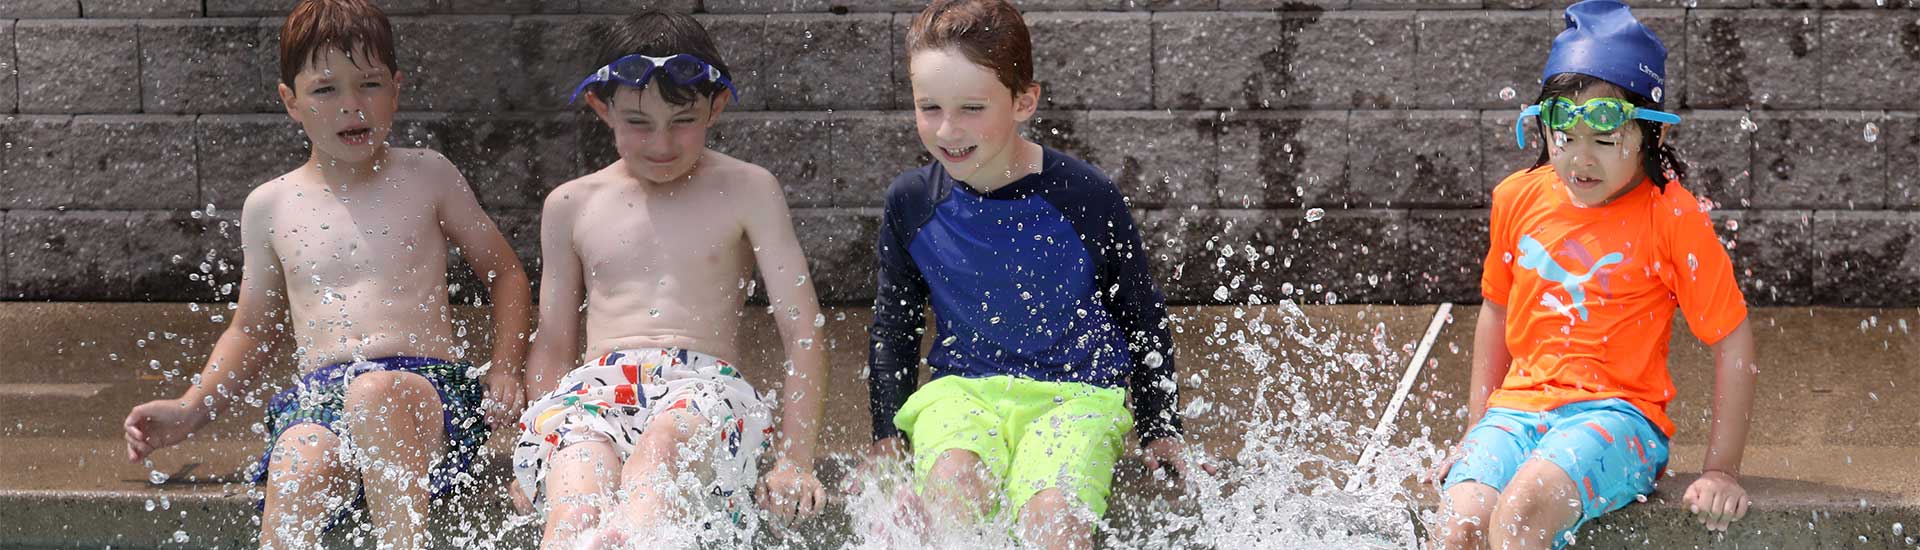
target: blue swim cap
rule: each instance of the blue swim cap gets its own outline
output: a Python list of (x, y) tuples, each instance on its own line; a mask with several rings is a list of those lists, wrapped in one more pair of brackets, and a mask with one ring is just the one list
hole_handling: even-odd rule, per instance
[(1657, 36), (1633, 16), (1628, 6), (1619, 0), (1584, 0), (1568, 7), (1564, 12), (1568, 28), (1555, 38), (1550, 55), (1542, 74), (1542, 82), (1558, 74), (1575, 73), (1596, 77), (1660, 104), (1664, 100), (1666, 48)]

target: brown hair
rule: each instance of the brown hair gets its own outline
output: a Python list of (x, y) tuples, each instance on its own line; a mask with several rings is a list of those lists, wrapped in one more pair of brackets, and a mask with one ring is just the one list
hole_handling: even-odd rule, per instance
[(368, 0), (303, 0), (289, 15), (281, 30), (279, 61), (281, 82), (291, 88), (298, 73), (327, 49), (337, 49), (348, 53), (365, 52), (394, 72), (398, 70), (390, 22), (384, 12)]
[(909, 56), (921, 51), (954, 48), (973, 63), (993, 70), (1002, 84), (1018, 96), (1034, 83), (1030, 34), (1020, 12), (1005, 0), (936, 0), (916, 16), (907, 35), (907, 51)]

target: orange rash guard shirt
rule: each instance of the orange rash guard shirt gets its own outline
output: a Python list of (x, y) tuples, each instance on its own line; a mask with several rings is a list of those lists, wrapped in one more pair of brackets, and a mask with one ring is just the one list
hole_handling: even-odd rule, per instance
[(1676, 428), (1664, 411), (1675, 393), (1666, 362), (1675, 307), (1681, 310), (1693, 335), (1711, 346), (1744, 323), (1748, 311), (1734, 277), (1732, 264), (1702, 204), (1676, 181), (1659, 190), (1648, 180), (1607, 205), (1589, 208), (1573, 205), (1563, 182), (1550, 165), (1509, 175), (1493, 192), (1490, 226), (1491, 244), (1483, 265), (1482, 297), (1506, 308), (1505, 340), (1513, 360), (1500, 385), (1489, 397), (1489, 406), (1541, 412), (1574, 402), (1618, 398), (1633, 404), (1670, 438)]

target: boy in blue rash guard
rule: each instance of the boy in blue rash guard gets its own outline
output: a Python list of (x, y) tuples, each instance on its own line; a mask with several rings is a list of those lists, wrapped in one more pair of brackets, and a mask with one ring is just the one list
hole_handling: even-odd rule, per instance
[[(1040, 88), (1033, 82), (1029, 35), (1019, 13), (1002, 0), (938, 0), (916, 18), (907, 37), (918, 136), (938, 162), (904, 173), (891, 184), (877, 246), (879, 273), (869, 364), (876, 457), (901, 452), (903, 435), (913, 450), (914, 469), (931, 512), (941, 518), (979, 517), (1001, 511), (1014, 514), (1018, 535), (1040, 548), (1090, 547), (1093, 516), (1103, 515), (1124, 434), (1138, 422), (1149, 463), (1186, 475), (1171, 342), (1163, 296), (1152, 279), (1138, 231), (1120, 192), (1096, 167), (1022, 138), (1016, 130), (1036, 111)], [(917, 389), (920, 333), (929, 302), (936, 313), (937, 341), (928, 359), (934, 380)], [(1130, 391), (1138, 417), (1123, 406)]]

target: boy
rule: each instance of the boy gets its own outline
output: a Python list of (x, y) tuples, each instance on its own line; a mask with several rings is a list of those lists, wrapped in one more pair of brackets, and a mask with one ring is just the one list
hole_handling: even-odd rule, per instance
[[(386, 15), (366, 0), (307, 0), (293, 9), (282, 30), (279, 95), (312, 144), (306, 164), (253, 190), (242, 209), (243, 279), (234, 318), (196, 382), (180, 399), (152, 401), (134, 408), (124, 421), (130, 461), (180, 442), (213, 419), (278, 352), (282, 337), (291, 335), (301, 379), (273, 398), (268, 412), (272, 443), (255, 480), (266, 479), (260, 542), (263, 548), (316, 548), (319, 532), (359, 494), (369, 507), (383, 547), (418, 548), (430, 543), (424, 525), (430, 497), (446, 493), (485, 440), (487, 423), (502, 424), (522, 402), (519, 372), (530, 322), (530, 288), (522, 267), (457, 170), (436, 152), (387, 146), (401, 83)], [(444, 264), (450, 241), (477, 272), (487, 274), (495, 339), (490, 372), (476, 380), (462, 357), (467, 344), (453, 331)]]
[[(815, 292), (778, 183), (767, 170), (706, 148), (707, 133), (734, 96), (727, 67), (707, 32), (691, 16), (650, 12), (616, 21), (607, 33), (599, 68), (575, 92), (612, 131), (620, 159), (607, 167), (556, 188), (545, 201), (541, 232), (543, 260), (539, 334), (533, 344), (526, 384), (539, 398), (521, 416), (521, 435), (515, 454), (516, 504), (530, 511), (525, 495), (547, 494), (544, 546), (552, 549), (578, 539), (607, 513), (616, 512), (602, 541), (617, 541), (667, 520), (679, 525), (724, 523), (743, 520), (738, 491), (750, 487), (757, 474), (756, 459), (771, 429), (768, 407), (725, 358), (738, 357), (737, 337), (754, 267), (762, 275), (791, 366), (786, 378), (778, 460), (762, 491), (762, 503), (783, 516), (813, 515), (824, 502), (824, 491), (812, 470), (825, 364)], [(690, 469), (728, 518), (689, 517), (684, 496), (663, 490)]]
[(1749, 502), (1738, 478), (1754, 388), (1754, 342), (1732, 264), (1698, 201), (1682, 186), (1687, 167), (1664, 137), (1680, 117), (1661, 111), (1666, 49), (1618, 0), (1586, 0), (1566, 9), (1567, 29), (1556, 38), (1542, 76), (1543, 90), (1519, 118), (1538, 115), (1545, 147), (1535, 167), (1510, 175), (1493, 192), (1490, 248), (1483, 263), (1483, 306), (1475, 333), (1469, 430), (1455, 455), (1436, 467), (1447, 511), (1435, 545), (1444, 548), (1544, 548), (1565, 546), (1581, 524), (1649, 495), (1667, 462), (1674, 426), (1665, 411), (1675, 392), (1667, 370), (1667, 348), (1675, 309), (1684, 314), (1688, 328), (1715, 352), (1716, 383), (1706, 469), (1683, 498), (1710, 530), (1720, 531), (1744, 515)]
[[(1018, 132), (1040, 103), (1027, 28), (1019, 12), (1003, 0), (943, 0), (926, 7), (913, 22), (906, 41), (918, 138), (936, 161), (898, 176), (890, 186), (877, 245), (878, 279), (869, 364), (874, 440), (869, 456), (881, 459), (912, 449), (914, 468), (935, 519), (969, 521), (1001, 512), (1013, 516), (1020, 538), (1040, 548), (1087, 548), (1091, 545), (1093, 518), (1104, 514), (1116, 460), (1137, 417), (1125, 408), (1129, 396), (1138, 415), (1141, 443), (1150, 465), (1185, 476), (1187, 467), (1176, 403), (1174, 356), (1163, 296), (1152, 278), (1141, 239), (1120, 190), (1094, 166), (1023, 138)], [(925, 308), (930, 304), (936, 316), (937, 341), (925, 361), (934, 368), (932, 381), (916, 390)]]

